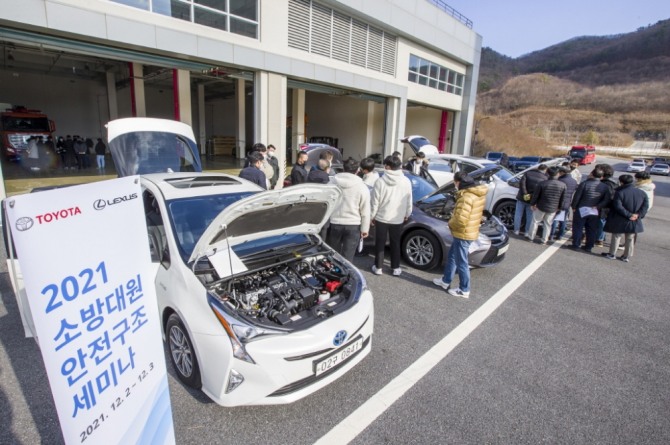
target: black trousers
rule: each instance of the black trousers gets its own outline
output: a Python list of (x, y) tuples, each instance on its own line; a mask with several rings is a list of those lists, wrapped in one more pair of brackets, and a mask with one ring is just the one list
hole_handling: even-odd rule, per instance
[(360, 225), (350, 225), (332, 224), (331, 222), (327, 240), (327, 244), (334, 248), (339, 253), (349, 261), (353, 261), (354, 256), (360, 239)]
[(398, 224), (389, 224), (378, 221), (375, 220), (375, 266), (382, 269), (384, 256), (384, 252), (387, 236), (390, 238), (391, 264), (391, 268), (395, 269), (400, 267), (401, 245), (401, 239), (402, 223)]

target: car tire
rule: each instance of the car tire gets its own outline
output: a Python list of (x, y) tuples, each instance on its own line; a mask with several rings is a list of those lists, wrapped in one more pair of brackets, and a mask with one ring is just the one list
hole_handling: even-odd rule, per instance
[(442, 264), (442, 247), (437, 237), (428, 231), (424, 230), (414, 230), (404, 236), (401, 246), (401, 250), (404, 261), (414, 268), (421, 270), (430, 270)]
[(512, 229), (514, 226), (514, 218), (516, 206), (516, 202), (511, 200), (506, 200), (499, 203), (495, 206), (493, 213), (506, 227), (508, 229)]
[(199, 367), (191, 339), (178, 314), (171, 314), (166, 325), (167, 340), (171, 361), (179, 379), (188, 386), (197, 389), (201, 389), (201, 379)]

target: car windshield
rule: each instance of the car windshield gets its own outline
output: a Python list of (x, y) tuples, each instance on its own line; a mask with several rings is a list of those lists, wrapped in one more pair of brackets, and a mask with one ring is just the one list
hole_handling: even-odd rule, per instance
[[(406, 174), (406, 177), (410, 180), (412, 187), (412, 196), (415, 203), (430, 194), (436, 191), (436, 187), (426, 180), (418, 176), (410, 174)], [(422, 202), (430, 202), (445, 198), (442, 194), (436, 194), (425, 200)]]
[(495, 176), (504, 182), (506, 182), (510, 180), (513, 176), (513, 175), (508, 169), (503, 167), (495, 174)]
[(186, 263), (189, 259), (196, 244), (206, 229), (218, 215), (227, 207), (237, 201), (257, 192), (235, 193), (194, 197), (178, 199), (167, 202), (169, 217), (175, 234), (179, 252)]
[(152, 131), (137, 131), (120, 135), (110, 141), (110, 148), (119, 176), (123, 177), (131, 175), (173, 171), (174, 172), (201, 172), (200, 159), (196, 156), (198, 149), (193, 142), (175, 133)]
[(667, 164), (657, 164), (653, 166), (656, 168), (666, 169), (669, 168), (669, 165)]

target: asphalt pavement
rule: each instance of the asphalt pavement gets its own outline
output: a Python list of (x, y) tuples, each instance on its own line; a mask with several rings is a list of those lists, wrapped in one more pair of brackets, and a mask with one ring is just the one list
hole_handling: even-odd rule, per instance
[[(452, 297), (430, 283), (440, 272), (423, 272), (405, 268), (401, 277), (375, 276), (368, 272), (372, 257), (355, 258), (375, 296), (375, 329), (371, 354), (347, 375), (309, 397), (290, 405), (229, 408), (217, 406), (201, 393), (185, 388), (176, 378), (168, 362), (168, 375), (177, 444), (310, 444), (318, 441), (403, 372), (514, 279), (521, 284), (496, 310), (370, 424), (363, 425), (353, 444), (527, 444), (535, 443), (670, 444), (670, 301), (666, 276), (670, 266), (670, 179), (654, 176), (657, 187), (654, 207), (644, 221), (646, 231), (639, 236), (636, 253), (630, 263), (601, 258), (599, 249), (592, 255), (559, 247), (534, 273), (518, 278), (520, 272), (550, 248), (513, 237), (506, 260), (494, 268), (473, 270), (471, 298)], [(0, 291), (4, 302), (0, 309), (0, 444), (62, 444), (59, 424), (38, 347), (33, 339), (25, 339), (3, 256), (0, 272)], [(618, 175), (628, 163), (612, 159)], [(580, 168), (587, 174), (591, 165)]]

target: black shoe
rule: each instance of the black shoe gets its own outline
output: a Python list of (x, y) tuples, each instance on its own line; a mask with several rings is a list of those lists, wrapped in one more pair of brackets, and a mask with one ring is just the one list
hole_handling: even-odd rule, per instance
[(592, 249), (585, 246), (582, 246), (580, 249), (588, 253), (592, 253)]
[(617, 258), (622, 261), (627, 263), (629, 262), (629, 258), (626, 256), (621, 256)]

